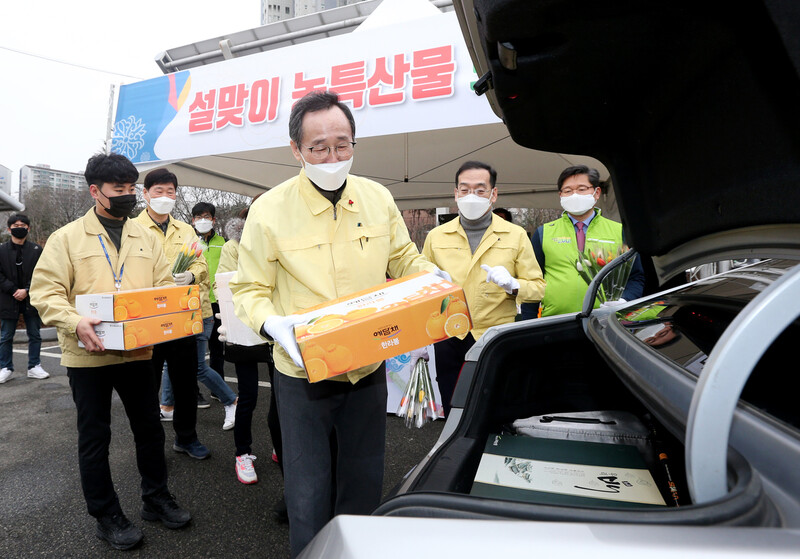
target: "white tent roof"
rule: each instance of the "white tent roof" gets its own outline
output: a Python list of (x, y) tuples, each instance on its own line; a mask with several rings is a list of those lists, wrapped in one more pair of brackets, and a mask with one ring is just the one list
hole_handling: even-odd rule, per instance
[[(170, 100), (174, 108), (157, 141), (145, 142), (144, 153), (128, 154), (143, 174), (154, 167), (167, 166), (175, 172), (182, 184), (222, 189), (253, 196), (297, 174), (298, 166), (288, 146), (288, 109), (292, 104), (291, 89), (299, 74), (306, 80), (322, 75), (331, 83), (332, 67), (363, 59), (367, 78), (380, 57), (393, 61), (399, 52), (410, 62), (422, 50), (450, 45), (454, 63), (453, 92), (435, 99), (411, 100), (412, 79), (408, 73), (404, 90), (384, 84), (383, 91), (405, 91), (405, 99), (400, 104), (354, 108), (357, 146), (352, 173), (375, 179), (389, 188), (401, 209), (453, 206), (454, 171), (466, 160), (475, 159), (492, 164), (498, 171), (499, 207), (559, 207), (554, 182), (563, 168), (577, 163), (597, 167), (605, 180), (609, 173), (597, 160), (581, 156), (540, 152), (516, 146), (485, 100), (476, 96), (469, 86), (476, 78), (454, 13), (423, 14), (397, 22), (397, 6), (408, 8), (413, 4), (408, 0), (379, 7), (379, 0), (373, 0), (315, 14), (319, 25), (307, 25), (309, 16), (263, 26), (256, 29), (168, 51), (161, 60), (164, 71), (187, 70), (147, 81), (170, 80)], [(227, 128), (207, 133), (186, 134), (190, 119), (188, 108), (198, 93), (221, 92), (221, 86), (239, 84), (252, 85), (257, 78), (281, 77), (280, 109), (273, 123)], [(125, 89), (121, 88), (113, 149), (123, 152), (133, 144), (121, 137), (122, 123), (133, 129), (141, 117), (145, 129), (151, 108), (130, 104), (133, 109), (123, 107)], [(140, 83), (144, 100), (152, 101), (158, 83)], [(262, 36), (260, 45), (241, 42), (244, 36)], [(448, 6), (450, 2), (423, 2), (423, 12), (434, 5)], [(353, 14), (374, 13), (377, 21)], [(364, 26), (354, 35), (354, 19)]]

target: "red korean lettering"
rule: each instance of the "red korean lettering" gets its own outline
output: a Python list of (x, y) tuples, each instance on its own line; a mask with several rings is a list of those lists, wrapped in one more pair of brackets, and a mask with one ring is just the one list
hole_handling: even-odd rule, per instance
[(422, 50), (413, 52), (412, 61), (412, 68), (410, 72), (412, 83), (412, 99), (421, 100), (439, 97), (446, 97), (453, 94), (455, 65), (452, 45), (445, 46)]
[(292, 95), (293, 102), (294, 101), (298, 100), (307, 94), (313, 91), (327, 91), (326, 78), (305, 78), (302, 72), (295, 73), (294, 88)]
[(279, 101), (280, 77), (274, 77), (270, 79), (265, 79), (254, 81), (251, 87), (250, 104), (248, 114), (248, 122), (255, 124), (274, 121), (277, 116)]
[(402, 103), (405, 99), (405, 94), (404, 90), (407, 74), (411, 66), (405, 59), (405, 54), (394, 55), (393, 66), (391, 70), (387, 67), (387, 57), (376, 58), (374, 71), (367, 81), (368, 95), (368, 105), (377, 106)]
[(249, 96), (249, 92), (244, 84), (238, 84), (236, 85), (226, 86), (219, 89), (219, 97), (217, 111), (217, 119), (215, 125), (215, 129), (222, 129), (229, 125), (240, 127), (244, 124), (243, 116), (244, 112), (245, 102)]
[(194, 133), (205, 132), (213, 130), (216, 107), (216, 90), (211, 90), (207, 92), (198, 92), (189, 108), (189, 133)]
[(331, 69), (330, 89), (338, 94), (340, 101), (350, 101), (354, 109), (362, 108), (364, 104), (364, 95), (366, 88), (366, 79), (365, 75), (366, 67), (366, 63), (364, 60), (345, 64), (335, 65)]

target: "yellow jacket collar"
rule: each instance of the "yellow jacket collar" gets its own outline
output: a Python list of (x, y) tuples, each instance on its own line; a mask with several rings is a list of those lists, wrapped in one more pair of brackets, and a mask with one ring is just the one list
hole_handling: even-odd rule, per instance
[[(298, 178), (299, 189), (301, 194), (309, 209), (313, 215), (319, 215), (331, 207), (330, 201), (318, 192), (317, 188), (313, 185), (306, 175), (304, 169), (301, 169)], [(348, 179), (339, 201), (337, 205), (349, 211), (355, 212), (359, 212), (359, 208), (357, 199), (351, 195), (352, 189), (350, 186), (351, 182), (348, 174)]]
[[(511, 230), (510, 223), (494, 213), (489, 228), (490, 229), (495, 232), (510, 232)], [(442, 231), (449, 233), (459, 233), (466, 237), (466, 233), (461, 225), (460, 216), (457, 217), (442, 225)]]
[[(106, 233), (105, 228), (99, 220), (96, 214), (94, 205), (85, 213), (84, 228), (86, 233), (94, 236)], [(123, 226), (123, 235), (127, 235), (136, 236), (136, 234), (131, 232), (129, 227), (126, 226), (132, 218), (129, 217), (125, 222)]]

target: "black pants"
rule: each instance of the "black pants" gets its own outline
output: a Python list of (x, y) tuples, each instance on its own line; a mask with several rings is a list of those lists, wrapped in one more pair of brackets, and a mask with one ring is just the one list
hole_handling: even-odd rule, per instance
[[(312, 384), (305, 379), (289, 377), (276, 370), (274, 380), (282, 437), (285, 495), (289, 518), (291, 556), (296, 557), (314, 536), (335, 514), (368, 515), (379, 505), (382, 492), (385, 447), (387, 390), (384, 365), (354, 385), (348, 382), (324, 381)], [(331, 456), (331, 439), (336, 443), (335, 463)], [(335, 492), (335, 500), (332, 507), (332, 496)]]
[(468, 350), (474, 345), (475, 341), (471, 333), (463, 339), (452, 337), (434, 344), (435, 362), (437, 381), (442, 399), (442, 403), (445, 416), (448, 416), (451, 408), (451, 401), (461, 368)]
[(176, 436), (176, 441), (181, 444), (188, 444), (198, 439), (196, 431), (198, 389), (197, 384), (197, 344), (196, 335), (175, 340), (155, 345), (151, 362), (152, 369), (151, 373), (157, 392), (160, 385), (164, 362), (167, 362), (169, 378), (172, 385), (175, 403), (173, 422), (173, 426)]
[(209, 363), (210, 367), (216, 371), (220, 376), (224, 378), (224, 344), (219, 339), (219, 335), (218, 330), (221, 325), (221, 320), (215, 317), (220, 311), (218, 302), (212, 302), (211, 304), (214, 315), (214, 325), (208, 343), (210, 356)]
[(116, 390), (124, 406), (134, 438), (137, 465), (141, 478), (142, 497), (151, 496), (167, 489), (167, 471), (164, 453), (165, 435), (159, 418), (157, 392), (153, 383), (149, 361), (135, 361), (122, 364), (82, 368), (68, 367), (67, 372), (77, 413), (79, 467), (82, 487), (89, 514), (96, 517), (122, 511), (112, 481), (108, 456), (111, 437), (111, 412), (112, 390)]

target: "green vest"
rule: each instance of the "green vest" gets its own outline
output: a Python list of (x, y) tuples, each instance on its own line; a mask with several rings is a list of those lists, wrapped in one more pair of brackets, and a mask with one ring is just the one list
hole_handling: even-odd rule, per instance
[[(543, 225), (542, 246), (545, 257), (544, 275), (546, 282), (545, 294), (542, 303), (542, 316), (549, 316), (580, 311), (588, 285), (576, 270), (577, 246), (575, 228), (566, 211), (561, 218)], [(623, 244), (621, 223), (604, 218), (600, 214), (600, 210), (596, 209), (597, 214), (592, 220), (586, 232), (586, 248), (597, 245), (614, 250)], [(600, 304), (596, 300), (595, 307)]]
[(203, 254), (208, 264), (211, 287), (210, 292), (210, 301), (213, 303), (217, 301), (213, 288), (215, 275), (219, 264), (222, 246), (225, 244), (226, 240), (215, 232), (207, 244), (201, 237), (201, 241), (205, 247), (203, 251)]

